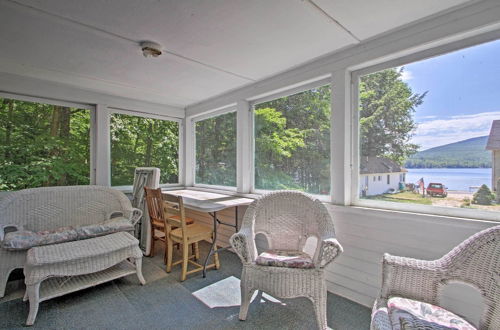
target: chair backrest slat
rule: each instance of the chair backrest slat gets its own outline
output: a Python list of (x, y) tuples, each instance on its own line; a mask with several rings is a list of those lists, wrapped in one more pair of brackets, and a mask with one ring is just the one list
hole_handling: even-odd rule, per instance
[(183, 233), (185, 233), (186, 227), (186, 222), (185, 211), (182, 197), (166, 193), (163, 196), (163, 210), (166, 217), (167, 226), (179, 227), (182, 228)]
[(158, 222), (163, 222), (165, 218), (163, 210), (162, 199), (162, 195), (161, 188), (155, 189), (144, 187), (146, 198), (147, 205), (151, 223)]

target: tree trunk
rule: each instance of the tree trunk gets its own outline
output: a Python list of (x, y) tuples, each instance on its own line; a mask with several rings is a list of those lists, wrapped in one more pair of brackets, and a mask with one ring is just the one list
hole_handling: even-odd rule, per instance
[[(205, 141), (200, 141), (196, 140), (196, 149), (200, 148), (199, 149), (199, 153), (195, 150), (195, 169), (197, 164), (198, 166), (197, 176), (195, 172), (195, 177), (200, 177), (200, 181), (205, 181), (206, 161), (207, 157), (206, 152), (206, 145)], [(200, 132), (200, 134), (196, 134), (196, 137), (205, 137), (206, 123), (202, 122), (197, 122), (195, 128), (195, 132)]]
[(153, 141), (152, 137), (154, 128), (153, 125), (153, 123), (150, 123), (149, 127), (149, 131), (147, 136), (146, 145), (145, 164), (146, 168), (147, 167), (151, 166), (152, 156), (152, 149)]
[(59, 136), (58, 135), (60, 122), (60, 108), (62, 107), (57, 106), (53, 106), (52, 117), (51, 121), (50, 136), (55, 137)]
[[(60, 111), (59, 118), (59, 136), (61, 139), (62, 143), (67, 143), (70, 136), (70, 125), (71, 115), (70, 108), (66, 107), (61, 107), (59, 111)], [(67, 173), (63, 173), (57, 182), (57, 186), (63, 186), (68, 184), (67, 179), (68, 176)], [(57, 154), (61, 154), (60, 148)]]
[(5, 158), (9, 160), (11, 153), (10, 147), (11, 149), (11, 139), (13, 127), (13, 123), (14, 101), (12, 100), (8, 100), (7, 119), (5, 129), (6, 127), (5, 140), (5, 147), (6, 145), (5, 154)]
[[(137, 150), (140, 138), (140, 131), (137, 131), (137, 135), (136, 133), (134, 141), (134, 142), (133, 152), (134, 158), (136, 154), (137, 156)], [(138, 117), (136, 121), (136, 127), (140, 127), (140, 122), (141, 118)]]
[(59, 137), (65, 139), (69, 138), (70, 134), (70, 121), (71, 117), (70, 108), (66, 107), (61, 107), (60, 110), (60, 114), (59, 133)]

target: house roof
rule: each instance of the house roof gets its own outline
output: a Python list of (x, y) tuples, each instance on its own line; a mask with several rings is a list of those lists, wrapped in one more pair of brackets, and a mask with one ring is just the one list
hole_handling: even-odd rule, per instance
[(492, 124), (491, 128), (486, 147), (487, 150), (500, 150), (500, 120), (494, 120)]
[(365, 157), (361, 157), (360, 162), (360, 174), (385, 173), (389, 173), (406, 172), (408, 171), (395, 162), (390, 159), (384, 157), (366, 156)]

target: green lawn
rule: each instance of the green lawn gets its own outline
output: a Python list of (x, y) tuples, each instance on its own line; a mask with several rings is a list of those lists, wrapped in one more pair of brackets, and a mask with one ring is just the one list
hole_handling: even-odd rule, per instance
[(365, 197), (368, 199), (376, 200), (380, 200), (392, 202), (406, 203), (419, 204), (428, 205), (432, 205), (432, 201), (430, 197), (424, 197), (420, 194), (409, 192), (401, 192), (393, 194), (385, 194)]

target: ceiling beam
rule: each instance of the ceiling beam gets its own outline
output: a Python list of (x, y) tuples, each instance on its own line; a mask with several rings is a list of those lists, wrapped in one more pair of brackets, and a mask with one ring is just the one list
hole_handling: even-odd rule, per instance
[(353, 40), (356, 44), (357, 43), (361, 42), (361, 39), (359, 38), (351, 31), (332, 16), (328, 13), (319, 5), (313, 0), (305, 0), (305, 3), (308, 4), (318, 12), (329, 21), (337, 26), (347, 33)]

